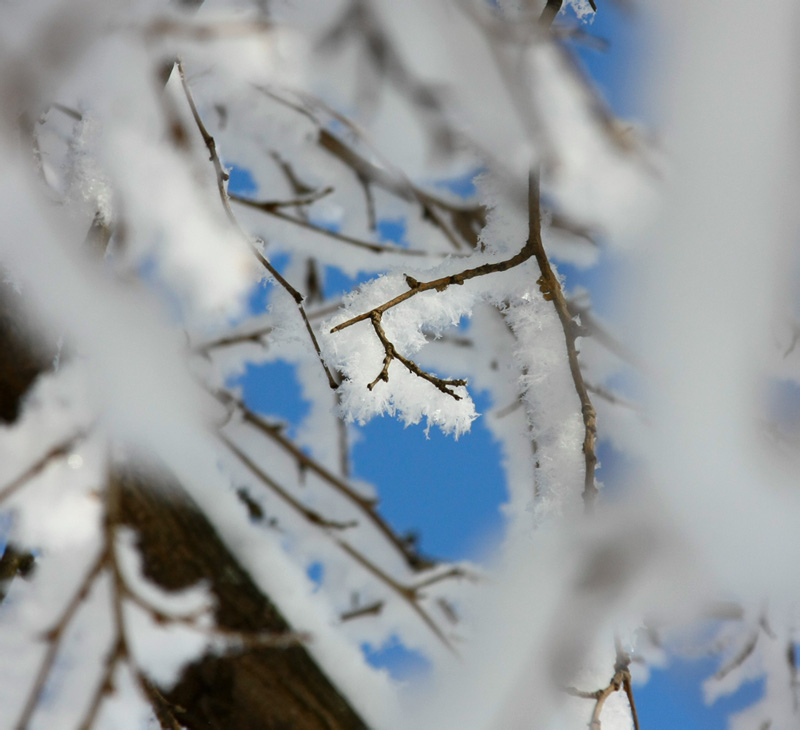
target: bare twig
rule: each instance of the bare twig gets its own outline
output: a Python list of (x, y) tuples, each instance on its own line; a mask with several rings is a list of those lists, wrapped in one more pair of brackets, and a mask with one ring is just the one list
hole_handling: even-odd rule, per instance
[[(582, 333), (569, 310), (560, 282), (551, 267), (542, 242), (538, 219), (533, 231), (533, 216), (531, 216), (532, 229), (529, 233), (529, 240), (541, 273), (539, 283), (546, 299), (552, 300), (563, 329), (572, 379), (580, 401), (584, 427), (584, 435), (583, 450), (585, 462), (585, 469), (583, 499), (587, 509), (591, 509), (596, 499), (598, 492), (595, 482), (596, 454), (596, 413), (593, 406), (579, 366), (576, 339)], [(539, 208), (539, 181), (537, 173), (531, 172), (529, 178), (529, 206)]]
[(116, 548), (117, 527), (119, 523), (120, 497), (118, 484), (111, 476), (109, 467), (105, 493), (105, 517), (104, 522), (105, 562), (111, 576), (111, 604), (112, 622), (114, 635), (104, 662), (104, 669), (101, 679), (96, 688), (82, 721), (79, 726), (79, 730), (91, 730), (103, 701), (114, 689), (114, 675), (120, 663), (127, 662), (131, 667), (133, 662), (127, 641), (123, 611), (123, 598), (126, 592), (126, 585), (117, 559)]
[(586, 382), (586, 387), (587, 391), (596, 395), (612, 404), (619, 405), (638, 412), (638, 408), (636, 404), (618, 395), (606, 387)]
[(267, 326), (249, 333), (245, 333), (237, 335), (230, 335), (210, 341), (195, 347), (195, 351), (202, 354), (206, 354), (211, 350), (249, 342), (257, 344), (264, 344), (263, 340), (271, 334), (274, 329), (272, 326)]
[(629, 701), (634, 730), (640, 730), (639, 722), (633, 694), (629, 669), (630, 657), (618, 648), (617, 659), (615, 666), (615, 673), (607, 686), (595, 691), (582, 691), (570, 686), (564, 691), (573, 696), (595, 701), (589, 725), (590, 730), (601, 730), (601, 715), (604, 704), (610, 695), (617, 691), (624, 690)]
[(15, 725), (15, 730), (25, 730), (28, 726), (40, 700), (43, 690), (55, 663), (66, 629), (81, 606), (88, 596), (97, 578), (107, 563), (108, 556), (107, 547), (100, 553), (92, 564), (75, 592), (54, 624), (44, 633), (43, 638), (48, 644), (45, 654), (20, 716)]
[(498, 409), (493, 412), (493, 416), (498, 419), (503, 419), (521, 408), (524, 405), (520, 397), (502, 408)]
[(142, 33), (147, 38), (155, 38), (168, 36), (177, 37), (199, 42), (207, 42), (220, 39), (238, 38), (264, 34), (272, 29), (272, 25), (260, 18), (245, 21), (235, 20), (216, 20), (212, 23), (199, 22), (167, 17), (154, 19), (142, 27)]
[(341, 622), (344, 622), (370, 615), (377, 615), (381, 613), (385, 604), (384, 601), (379, 600), (368, 604), (362, 607), (354, 608), (341, 614), (339, 618)]
[(357, 174), (356, 176), (362, 188), (364, 194), (368, 226), (371, 231), (375, 231), (377, 226), (374, 198), (369, 179), (361, 174)]
[(324, 517), (317, 512), (307, 507), (301, 503), (270, 477), (251, 459), (225, 436), (219, 433), (219, 438), (236, 457), (263, 483), (309, 522), (314, 525), (324, 528), (339, 530), (347, 529), (358, 525), (355, 521), (342, 522), (330, 520)]
[(748, 639), (737, 654), (726, 664), (719, 669), (712, 677), (716, 680), (720, 680), (724, 678), (734, 670), (743, 664), (749, 656), (751, 656), (757, 644), (759, 636), (758, 630), (754, 630)]
[(163, 730), (182, 730), (182, 726), (174, 715), (171, 706), (158, 689), (142, 671), (136, 672), (136, 678), (142, 693), (148, 700)]
[(85, 432), (79, 432), (51, 448), (48, 452), (41, 457), (24, 472), (0, 490), (0, 504), (11, 496), (29, 481), (35, 477), (40, 473), (54, 460), (65, 456), (70, 453), (76, 443), (85, 436)]
[(354, 526), (354, 522), (342, 523), (329, 520), (303, 505), (290, 495), (267, 475), (244, 453), (223, 435), (219, 435), (220, 439), (239, 460), (265, 484), (310, 523), (320, 528), (348, 555), (380, 581), (390, 588), (407, 602), (413, 610), (445, 646), (454, 651), (450, 642), (433, 620), (419, 604), (417, 598), (419, 588), (403, 586), (360, 552), (345, 541), (332, 535), (331, 530), (339, 530)]
[(388, 338), (381, 324), (381, 312), (372, 312), (371, 319), (374, 330), (384, 348), (385, 354), (383, 368), (375, 380), (368, 384), (367, 388), (371, 391), (379, 381), (388, 382), (389, 378), (388, 372), (391, 362), (396, 359), (404, 365), (408, 371), (429, 382), (442, 392), (457, 400), (461, 400), (461, 396), (454, 392), (452, 387), (465, 386), (468, 382), (464, 379), (455, 379), (447, 380), (439, 378), (423, 370), (413, 361), (400, 354), (396, 349), (394, 345)]
[(476, 248), (478, 233), (485, 223), (486, 210), (481, 206), (454, 203), (426, 191), (414, 185), (403, 173), (381, 157), (375, 149), (369, 150), (381, 163), (382, 167), (375, 164), (343, 142), (324, 127), (310, 107), (320, 108), (360, 139), (366, 141), (363, 132), (350, 120), (331, 109), (319, 99), (315, 99), (306, 94), (296, 93), (302, 103), (296, 103), (265, 87), (257, 88), (275, 101), (303, 115), (315, 124), (319, 131), (318, 143), (320, 147), (351, 169), (359, 181), (366, 180), (401, 199), (419, 205), (424, 216), (439, 228), (454, 248), (463, 248), (455, 234), (446, 223), (443, 216), (449, 217), (453, 227), (471, 248)]
[(121, 625), (115, 620), (115, 635), (104, 663), (104, 670), (100, 681), (97, 686), (84, 716), (78, 727), (78, 730), (91, 730), (98, 714), (103, 701), (114, 689), (114, 674), (120, 662), (128, 658), (128, 651)]
[(51, 103), (49, 108), (51, 108), (61, 112), (75, 121), (81, 121), (83, 117), (80, 112), (72, 108), (62, 104), (55, 102)]
[(362, 321), (370, 319), (376, 314), (381, 315), (392, 308), (420, 293), (433, 290), (441, 292), (453, 285), (461, 285), (473, 278), (509, 270), (528, 260), (534, 255), (534, 251), (529, 242), (516, 254), (508, 259), (487, 263), (450, 275), (426, 282), (418, 281), (409, 276), (405, 276), (409, 289), (396, 297), (368, 311), (354, 317), (332, 328), (330, 332), (335, 333)]
[(574, 316), (579, 316), (584, 333), (621, 359), (646, 374), (647, 368), (641, 359), (629, 350), (615, 337), (599, 323), (586, 305), (577, 303), (573, 298), (566, 301), (570, 312)]
[(276, 443), (285, 451), (291, 454), (297, 462), (300, 469), (311, 471), (344, 495), (352, 502), (360, 507), (371, 509), (376, 506), (376, 499), (363, 496), (321, 464), (308, 455), (288, 438), (283, 433), (281, 428), (266, 421), (250, 409), (240, 400), (226, 392), (218, 392), (218, 396), (223, 402), (235, 405), (246, 422)]
[(792, 694), (794, 712), (797, 713), (798, 709), (798, 687), (800, 687), (800, 681), (798, 669), (798, 661), (797, 650), (795, 642), (790, 639), (787, 645), (787, 649), (786, 656), (789, 669), (790, 679), (790, 686)]
[(583, 240), (594, 247), (598, 247), (595, 238), (595, 232), (589, 227), (574, 222), (562, 215), (553, 212), (550, 222), (550, 227), (569, 234), (575, 237)]
[(424, 588), (452, 578), (459, 579), (464, 578), (473, 581), (478, 581), (478, 576), (458, 566), (454, 566), (443, 572), (438, 573), (415, 583), (413, 589), (419, 591)]
[(336, 232), (314, 224), (306, 220), (288, 215), (280, 210), (272, 201), (256, 201), (234, 194), (229, 194), (229, 200), (256, 209), (284, 221), (326, 237), (376, 253), (393, 253), (410, 256), (429, 256), (428, 252), (416, 249), (403, 248), (398, 246), (390, 246), (359, 239)]
[(285, 436), (281, 429), (267, 422), (251, 410), (242, 402), (228, 393), (218, 392), (217, 397), (227, 404), (234, 404), (247, 423), (258, 430), (292, 456), (297, 462), (299, 468), (312, 472), (344, 496), (364, 514), (402, 556), (409, 567), (416, 571), (431, 568), (435, 563), (421, 556), (409, 546), (407, 542), (397, 535), (377, 511), (377, 501), (360, 494), (347, 483), (311, 457)]
[(435, 622), (422, 607), (418, 600), (418, 587), (403, 586), (395, 580), (360, 552), (343, 540), (334, 538), (335, 543), (358, 563), (374, 576), (390, 588), (406, 602), (435, 635), (452, 653), (456, 654), (455, 648), (447, 637)]
[(229, 196), (232, 201), (250, 205), (266, 212), (271, 212), (285, 208), (302, 207), (313, 203), (329, 195), (334, 192), (333, 186), (327, 186), (316, 190), (302, 194), (292, 199), (286, 200), (251, 201), (229, 193)]
[(539, 22), (543, 27), (550, 28), (555, 18), (560, 11), (564, 0), (548, 0), (539, 18)]
[(259, 250), (247, 232), (242, 228), (232, 210), (227, 190), (228, 175), (223, 168), (216, 147), (216, 142), (205, 126), (199, 113), (189, 86), (186, 77), (182, 62), (178, 61), (177, 65), (183, 89), (192, 114), (193, 118), (207, 148), (216, 173), (218, 191), (226, 214), (232, 225), (247, 242), (254, 255), (280, 285), (294, 300), (305, 326), (320, 363), (326, 375), (330, 387), (334, 389), (338, 388), (338, 383), (324, 361), (316, 336), (303, 306), (303, 297), (277, 270)]
[(797, 345), (800, 340), (800, 323), (795, 322), (792, 326), (792, 335), (791, 340), (789, 344), (783, 354), (784, 359), (788, 357), (795, 349)]

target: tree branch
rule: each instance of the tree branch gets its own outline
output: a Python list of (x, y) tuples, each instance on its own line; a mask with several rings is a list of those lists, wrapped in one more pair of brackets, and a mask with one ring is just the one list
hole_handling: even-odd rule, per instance
[(256, 201), (234, 194), (229, 194), (229, 200), (260, 211), (277, 218), (334, 240), (361, 248), (377, 254), (390, 253), (409, 256), (431, 256), (428, 252), (416, 249), (411, 249), (380, 244), (359, 239), (324, 228), (305, 220), (288, 215), (279, 210), (275, 203), (268, 201)]
[(216, 142), (205, 126), (199, 113), (189, 86), (186, 77), (182, 62), (178, 60), (177, 65), (182, 86), (194, 120), (207, 148), (215, 170), (218, 190), (226, 215), (233, 226), (247, 242), (253, 254), (287, 293), (293, 298), (304, 323), (320, 363), (326, 375), (330, 387), (334, 389), (338, 388), (338, 383), (324, 361), (317, 339), (304, 308), (302, 295), (287, 281), (258, 249), (251, 238), (241, 226), (233, 213), (227, 191), (228, 174), (224, 171), (216, 148)]
[(97, 578), (107, 563), (107, 546), (105, 546), (92, 564), (81, 582), (53, 626), (44, 633), (43, 639), (47, 642), (48, 646), (31, 690), (29, 693), (21, 714), (15, 725), (15, 730), (26, 730), (41, 698), (43, 690), (55, 663), (66, 630), (75, 615), (88, 596)]
[[(576, 345), (576, 340), (580, 331), (570, 312), (559, 281), (551, 267), (541, 239), (539, 222), (531, 215), (530, 222), (529, 241), (541, 273), (539, 284), (545, 298), (553, 302), (564, 333), (569, 365), (575, 389), (579, 397), (584, 427), (584, 435), (583, 450), (585, 462), (585, 471), (583, 499), (587, 509), (592, 509), (598, 493), (595, 482), (596, 454), (596, 414), (581, 373)], [(537, 172), (531, 172), (529, 178), (529, 206), (539, 208), (539, 181)]]
[(54, 446), (45, 454), (41, 457), (24, 472), (0, 490), (0, 503), (9, 498), (28, 482), (44, 470), (52, 461), (65, 456), (70, 452), (78, 441), (85, 437), (85, 432), (80, 432)]
[(601, 730), (601, 715), (604, 704), (610, 695), (617, 691), (624, 690), (629, 701), (634, 730), (640, 730), (639, 722), (632, 689), (629, 669), (630, 657), (624, 652), (618, 651), (615, 672), (608, 685), (601, 689), (592, 692), (582, 691), (570, 686), (564, 691), (573, 696), (586, 699), (591, 699), (595, 701), (589, 725), (591, 730)]
[(408, 566), (415, 571), (421, 571), (432, 567), (437, 563), (420, 555), (409, 547), (408, 543), (396, 534), (377, 510), (378, 502), (373, 498), (364, 497), (351, 486), (304, 452), (282, 433), (280, 429), (266, 421), (229, 393), (219, 391), (216, 396), (224, 403), (232, 404), (237, 408), (246, 422), (278, 445), (295, 459), (300, 469), (306, 469), (314, 473), (330, 486), (341, 494), (360, 510), (364, 515), (383, 535), (402, 557)]
[(384, 348), (385, 354), (383, 367), (376, 379), (367, 385), (368, 390), (372, 390), (379, 381), (388, 382), (389, 378), (388, 372), (391, 362), (396, 359), (404, 365), (409, 372), (429, 382), (442, 392), (456, 400), (461, 400), (461, 396), (453, 391), (451, 387), (466, 386), (467, 382), (465, 379), (459, 379), (449, 380), (441, 379), (423, 370), (413, 361), (400, 354), (396, 349), (394, 345), (388, 338), (381, 324), (381, 313), (373, 312), (371, 316), (373, 327)]

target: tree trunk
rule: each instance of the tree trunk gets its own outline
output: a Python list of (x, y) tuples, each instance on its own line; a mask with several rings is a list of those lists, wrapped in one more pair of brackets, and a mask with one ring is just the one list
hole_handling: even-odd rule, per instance
[[(168, 692), (152, 686), (149, 699), (163, 727), (196, 730), (275, 730), (358, 729), (367, 727), (317, 665), (304, 646), (296, 643), (285, 646), (249, 646), (245, 643), (240, 651), (205, 655), (184, 668), (175, 686)], [(120, 496), (120, 521), (136, 531), (146, 577), (168, 591), (182, 590), (205, 580), (216, 601), (216, 623), (221, 631), (248, 634), (290, 635), (291, 627), (222, 542), (210, 523), (181, 487), (149, 473), (128, 471), (115, 473)], [(23, 397), (40, 373), (49, 367), (53, 357), (32, 345), (13, 294), (0, 294), (0, 420), (10, 423), (17, 419)], [(18, 547), (8, 546), (8, 558), (16, 556)]]

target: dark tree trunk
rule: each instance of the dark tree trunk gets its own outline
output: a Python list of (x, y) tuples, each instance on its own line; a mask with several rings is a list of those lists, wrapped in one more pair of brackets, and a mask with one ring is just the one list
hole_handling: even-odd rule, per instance
[[(184, 668), (176, 686), (167, 692), (153, 686), (149, 696), (155, 712), (164, 728), (186, 727), (190, 730), (274, 730), (359, 729), (367, 727), (301, 645), (248, 647), (246, 642), (240, 651), (206, 655)], [(146, 577), (166, 590), (180, 590), (205, 580), (216, 601), (216, 622), (221, 631), (245, 634), (290, 634), (290, 625), (257, 586), (220, 539), (210, 523), (181, 487), (154, 472), (129, 470), (113, 475), (120, 490), (120, 521), (136, 531)], [(0, 420), (11, 424), (19, 414), (24, 396), (39, 374), (51, 366), (52, 355), (32, 346), (21, 316), (18, 297), (10, 291), (0, 292)], [(9, 546), (0, 565), (15, 565), (0, 577), (9, 580), (20, 571), (17, 556), (33, 559), (29, 553), (20, 553), (20, 547)]]
[[(283, 647), (261, 647), (220, 655), (207, 655), (185, 668), (177, 685), (164, 695), (179, 722), (192, 730), (303, 730), (366, 727), (316, 664), (302, 644)], [(180, 590), (206, 580), (216, 601), (216, 623), (221, 630), (252, 635), (269, 633), (277, 636), (291, 632), (289, 624), (230, 553), (206, 518), (179, 487), (162, 485), (156, 489), (134, 476), (120, 476), (122, 521), (137, 532), (146, 577), (167, 590)]]

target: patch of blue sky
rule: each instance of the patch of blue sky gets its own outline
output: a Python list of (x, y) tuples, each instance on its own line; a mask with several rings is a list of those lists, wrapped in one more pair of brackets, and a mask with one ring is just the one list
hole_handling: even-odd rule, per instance
[(676, 659), (666, 670), (655, 669), (648, 684), (633, 687), (641, 727), (650, 730), (673, 730), (678, 727), (684, 730), (727, 730), (729, 716), (745, 709), (761, 699), (764, 693), (764, 679), (746, 682), (732, 695), (719, 698), (713, 705), (708, 705), (704, 700), (701, 689), (703, 682), (718, 669), (718, 661), (712, 657), (699, 660)]
[[(648, 29), (643, 26), (644, 13), (635, 13), (622, 7), (623, 3), (604, 2), (600, 10), (580, 26), (585, 35), (584, 40), (579, 37), (566, 41), (567, 45), (577, 56), (603, 97), (616, 114), (624, 118), (641, 119), (646, 113), (643, 96), (640, 92), (643, 87), (642, 78), (646, 64), (649, 36)], [(567, 5), (564, 12), (572, 26), (577, 21), (573, 9)]]
[(393, 636), (388, 642), (378, 648), (364, 642), (361, 647), (367, 661), (374, 667), (386, 669), (393, 679), (401, 682), (406, 680), (422, 678), (431, 671), (431, 664), (423, 655), (416, 651), (407, 648), (399, 641), (398, 637)]
[(251, 173), (247, 168), (229, 163), (226, 166), (228, 170), (229, 177), (228, 184), (228, 192), (243, 196), (247, 196), (255, 194), (258, 188), (254, 178)]
[(314, 583), (315, 589), (319, 589), (321, 587), (324, 577), (324, 565), (320, 562), (313, 562), (306, 569), (306, 573), (309, 579)]
[[(326, 298), (335, 299), (351, 291), (359, 285), (370, 280), (376, 276), (372, 273), (359, 272), (354, 276), (349, 276), (336, 267), (332, 266), (325, 266), (323, 292)], [(409, 246), (407, 239), (407, 226), (405, 220), (401, 218), (395, 219), (382, 219), (377, 222), (377, 234), (380, 241), (386, 243), (391, 243), (405, 248)], [(335, 230), (332, 226), (328, 225), (328, 229)]]
[(618, 450), (607, 440), (599, 440), (596, 451), (598, 461), (596, 475), (597, 480), (602, 484), (602, 490), (603, 498), (612, 500), (618, 497), (624, 498), (628, 494), (625, 487), (630, 484), (633, 476), (639, 467), (638, 463), (626, 454)]
[[(422, 554), (444, 559), (479, 559), (485, 548), (503, 533), (505, 522), (499, 506), (506, 500), (506, 482), (499, 447), (480, 418), (473, 423), (472, 430), (457, 441), (433, 428), (426, 437), (424, 425), (405, 426), (394, 418), (375, 418), (360, 429), (360, 437), (353, 449), (354, 470), (357, 477), (377, 485), (381, 500), (381, 512), (398, 531), (417, 534)], [(487, 397), (479, 393), (473, 396), (479, 411), (488, 411), (490, 404)]]
[[(261, 280), (254, 285), (248, 297), (247, 313), (251, 315), (263, 314), (267, 309), (271, 292), (277, 284), (271, 278)], [(269, 255), (270, 262), (277, 271), (283, 275), (290, 262), (290, 255), (283, 252)]]
[(281, 420), (287, 423), (290, 437), (296, 432), (297, 425), (309, 414), (310, 404), (302, 398), (302, 392), (294, 366), (280, 360), (272, 362), (256, 364), (249, 363), (242, 374), (235, 378), (230, 379), (227, 385), (231, 388), (241, 387), (244, 400), (252, 410), (269, 418)]
[(436, 187), (446, 190), (462, 198), (468, 199), (476, 197), (477, 189), (475, 183), (475, 178), (483, 172), (483, 168), (476, 168), (466, 171), (462, 175), (435, 182)]

